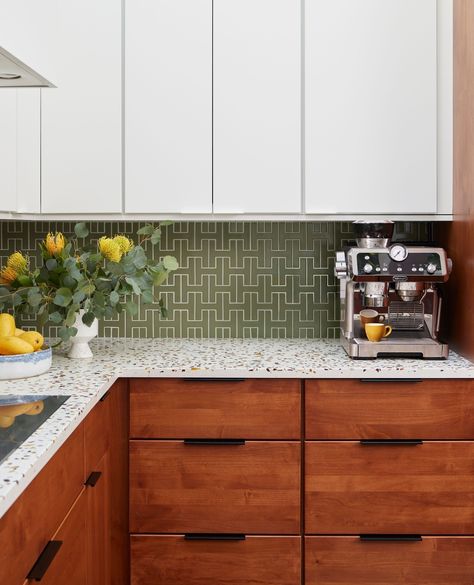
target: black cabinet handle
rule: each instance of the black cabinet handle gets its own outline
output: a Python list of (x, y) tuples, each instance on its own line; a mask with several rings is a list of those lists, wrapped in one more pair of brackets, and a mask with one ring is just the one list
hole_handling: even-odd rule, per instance
[(88, 487), (95, 487), (102, 474), (102, 473), (97, 471), (93, 471), (88, 477), (85, 482), (84, 485)]
[(421, 383), (425, 380), (417, 378), (362, 378), (359, 382), (366, 383)]
[(182, 378), (183, 381), (188, 382), (208, 382), (206, 383), (213, 382), (241, 382), (245, 381), (245, 378), (238, 378), (206, 377), (191, 377), (187, 378)]
[(64, 543), (61, 541), (49, 541), (45, 547), (34, 565), (30, 571), (27, 576), (27, 580), (41, 581), (62, 545)]
[(412, 446), (423, 445), (423, 440), (417, 439), (373, 439), (365, 439), (359, 441), (361, 445), (366, 446)]
[(404, 534), (364, 534), (359, 536), (361, 542), (418, 542), (422, 541), (422, 535)]
[(205, 445), (212, 446), (234, 446), (245, 445), (246, 441), (243, 439), (184, 439), (183, 443), (186, 445), (207, 446)]
[(217, 534), (211, 533), (190, 533), (184, 535), (185, 540), (196, 541), (241, 541), (246, 540), (246, 534), (226, 533)]

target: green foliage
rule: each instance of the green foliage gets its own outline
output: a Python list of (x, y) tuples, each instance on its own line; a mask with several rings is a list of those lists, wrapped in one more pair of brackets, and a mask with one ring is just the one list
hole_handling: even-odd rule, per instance
[[(140, 296), (143, 303), (149, 304), (157, 300), (162, 315), (167, 316), (162, 298), (156, 298), (154, 289), (163, 283), (171, 272), (178, 269), (178, 261), (170, 255), (156, 261), (146, 251), (148, 241), (152, 248), (160, 243), (163, 226), (169, 225), (173, 222), (163, 222), (157, 226), (148, 224), (138, 230), (139, 242), (133, 243), (125, 237), (103, 238), (103, 245), (88, 242), (89, 231), (85, 223), (75, 224), (73, 238), (68, 242), (62, 234), (48, 234), (40, 246), (43, 262), (42, 266), (32, 271), (27, 266), (12, 283), (0, 285), (0, 311), (10, 309), (19, 314), (36, 315), (40, 326), (45, 325), (48, 321), (59, 326), (58, 333), (63, 342), (76, 334), (78, 330), (74, 326), (78, 312), (83, 309), (82, 323), (90, 326), (95, 319), (116, 317), (123, 309), (131, 316), (138, 314), (138, 306), (132, 295)], [(117, 262), (117, 246), (119, 241), (124, 247), (120, 248), (119, 258)]]

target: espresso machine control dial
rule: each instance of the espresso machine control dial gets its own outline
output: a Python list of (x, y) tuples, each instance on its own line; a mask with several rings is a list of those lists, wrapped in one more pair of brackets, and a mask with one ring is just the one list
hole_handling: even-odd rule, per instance
[(429, 274), (433, 274), (436, 272), (437, 268), (437, 266), (433, 263), (429, 263), (426, 268), (426, 270), (428, 273)]
[(366, 274), (370, 274), (373, 270), (373, 266), (371, 264), (367, 263), (366, 263), (363, 268), (363, 269)]

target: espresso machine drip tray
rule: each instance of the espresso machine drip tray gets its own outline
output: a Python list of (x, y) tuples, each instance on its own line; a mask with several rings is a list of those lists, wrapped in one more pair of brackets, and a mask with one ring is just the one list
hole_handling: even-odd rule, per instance
[(388, 308), (388, 324), (392, 326), (393, 330), (420, 331), (424, 329), (425, 323), (425, 317), (424, 304), (420, 302), (392, 301)]
[(398, 331), (394, 330), (391, 336), (384, 339), (377, 343), (371, 342), (365, 338), (357, 338), (349, 339), (342, 337), (341, 342), (349, 356), (356, 359), (373, 359), (379, 357), (395, 358), (399, 357), (433, 359), (446, 359), (448, 356), (448, 347), (447, 345), (427, 336), (424, 331), (412, 331), (414, 330)]

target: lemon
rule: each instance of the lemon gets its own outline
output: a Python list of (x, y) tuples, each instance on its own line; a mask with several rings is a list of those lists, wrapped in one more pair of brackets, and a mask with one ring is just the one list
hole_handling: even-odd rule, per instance
[(24, 332), (18, 338), (27, 342), (32, 346), (35, 351), (37, 351), (42, 348), (44, 343), (44, 339), (42, 335), (36, 331), (30, 331)]
[(32, 353), (34, 350), (32, 345), (26, 341), (18, 337), (12, 336), (5, 336), (0, 338), (0, 355), (10, 355), (25, 354)]
[(24, 335), (25, 331), (21, 329), (17, 328), (15, 330), (15, 336), (20, 337), (23, 333)]
[(0, 337), (11, 336), (15, 336), (16, 329), (15, 320), (13, 316), (7, 313), (0, 313)]

